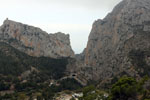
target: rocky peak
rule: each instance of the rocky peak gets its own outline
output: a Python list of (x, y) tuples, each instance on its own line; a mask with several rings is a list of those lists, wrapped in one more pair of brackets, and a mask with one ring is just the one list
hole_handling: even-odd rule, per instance
[(20, 23), (7, 19), (6, 19), (3, 24), (0, 28), (0, 41), (6, 42), (7, 43), (21, 51), (26, 53), (32, 56), (43, 56), (55, 58), (62, 57), (74, 57), (74, 53), (72, 49), (71, 50), (69, 35), (67, 35), (63, 33), (59, 32), (54, 34), (49, 34), (39, 28), (27, 25)]
[[(83, 74), (88, 78), (95, 80), (101, 80), (112, 78), (113, 76), (122, 75), (122, 73), (126, 73), (127, 75), (139, 77), (142, 74), (140, 73), (145, 74), (144, 70), (146, 69), (142, 66), (134, 67), (137, 66), (133, 61), (133, 58), (129, 55), (133, 53), (133, 51), (140, 55), (141, 52), (145, 52), (147, 53), (143, 53), (143, 57), (147, 57), (149, 55), (150, 47), (150, 0), (124, 0), (118, 4), (113, 10), (111, 13), (110, 13), (103, 19), (96, 20), (93, 24), (93, 26), (91, 32), (89, 36), (88, 43), (85, 51), (84, 52), (85, 55), (84, 60), (84, 65), (81, 69), (81, 73), (85, 73)], [(145, 63), (147, 60), (147, 58), (142, 58), (146, 60)], [(138, 60), (137, 56), (134, 58)], [(141, 60), (137, 61), (135, 62), (141, 62), (139, 61)]]

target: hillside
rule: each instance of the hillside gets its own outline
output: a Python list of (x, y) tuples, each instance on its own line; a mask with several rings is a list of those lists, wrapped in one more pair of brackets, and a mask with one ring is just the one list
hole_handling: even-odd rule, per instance
[(0, 43), (0, 57), (1, 55), (0, 62), (0, 73), (4, 75), (11, 75), (18, 76), (22, 74), (24, 72), (31, 69), (33, 67), (39, 71), (40, 72), (50, 76), (52, 78), (58, 78), (63, 77), (68, 61), (67, 58), (63, 58), (57, 59), (46, 57), (33, 57), (26, 54), (20, 51), (5, 43), (1, 42)]
[(74, 55), (74, 53), (70, 45), (69, 35), (60, 32), (53, 34), (49, 34), (38, 28), (13, 21), (6, 19), (3, 24), (0, 28), (0, 80), (0, 99), (24, 100), (23, 97), (27, 99), (31, 99), (35, 98), (39, 100), (52, 100), (57, 97), (62, 99), (66, 95), (73, 98), (71, 100), (77, 99), (78, 100), (150, 100), (150, 0), (123, 0), (103, 19), (99, 19), (94, 22), (88, 40), (87, 46), (81, 54)]
[[(60, 79), (65, 76), (66, 69), (68, 62), (70, 58), (61, 58), (57, 59), (46, 57), (36, 57), (30, 56), (22, 52), (21, 52), (8, 44), (3, 42), (0, 42), (0, 90), (0, 100), (7, 99), (15, 100), (22, 97), (22, 95), (26, 95), (26, 98), (32, 98), (32, 97), (36, 98), (40, 94), (42, 98), (46, 98), (48, 99), (53, 97), (55, 93), (68, 89), (70, 90), (79, 88), (82, 86), (76, 80), (72, 79)], [(42, 95), (46, 95), (47, 96), (42, 96)], [(52, 86), (49, 85), (51, 84)]]
[(94, 22), (89, 37), (87, 45), (83, 53), (77, 58), (81, 59), (76, 62), (79, 66), (75, 70), (77, 73), (79, 77), (83, 77), (88, 80), (86, 81), (93, 80), (98, 81), (105, 84), (105, 83), (110, 82), (113, 77), (118, 77), (118, 78), (124, 75), (126, 75), (138, 78), (142, 77), (144, 75), (150, 75), (150, 68), (149, 70), (150, 64), (150, 11), (149, 13), (150, 7), (150, 1), (148, 0), (124, 0), (118, 4), (113, 10), (112, 12), (107, 15), (104, 19), (99, 19)]

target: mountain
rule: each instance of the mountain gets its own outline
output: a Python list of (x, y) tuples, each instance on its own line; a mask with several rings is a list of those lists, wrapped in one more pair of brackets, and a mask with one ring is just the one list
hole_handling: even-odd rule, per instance
[(70, 78), (66, 77), (66, 69), (69, 62), (72, 58), (66, 57), (57, 58), (43, 57), (36, 57), (30, 56), (23, 52), (19, 50), (4, 42), (0, 42), (0, 91), (0, 100), (6, 100), (4, 99), (13, 100), (24, 100), (25, 97), (26, 99), (27, 100), (32, 100), (40, 97), (46, 100), (50, 100), (54, 97), (57, 92), (60, 92), (66, 90), (73, 90), (81, 88), (82, 86), (79, 82), (72, 78)]
[(89, 36), (87, 46), (84, 51), (80, 56), (80, 60), (75, 63), (79, 64), (75, 70), (75, 72), (77, 72), (79, 77), (83, 77), (88, 80), (103, 81), (109, 81), (113, 78), (115, 77), (119, 77), (123, 75), (133, 76), (134, 77), (139, 78), (144, 75), (150, 75), (150, 11), (150, 0), (124, 0), (118, 4), (113, 10), (112, 12), (107, 15), (103, 20), (99, 19), (94, 22), (91, 32)]
[(0, 75), (9, 76), (9, 75), (19, 77), (17, 76), (21, 76), (23, 79), (26, 76), (30, 75), (32, 72), (41, 73), (45, 75), (51, 79), (58, 79), (64, 76), (64, 75), (68, 61), (69, 58), (56, 58), (58, 59), (47, 57), (36, 57), (30, 56), (25, 53), (21, 52), (8, 44), (3, 42), (0, 42), (0, 57), (1, 55), (0, 62)]
[[(104, 19), (99, 19), (94, 22), (92, 28), (88, 41), (87, 46), (81, 54), (75, 55), (70, 45), (69, 36), (62, 33), (49, 34), (36, 27), (26, 25), (6, 19), (0, 29), (0, 95), (0, 99), (9, 99), (13, 97), (15, 100), (21, 97), (24, 97), (32, 99), (34, 98), (39, 98), (47, 100), (51, 99), (55, 96), (57, 97), (56, 93), (66, 90), (70, 90), (81, 89), (78, 91), (83, 92), (83, 97), (79, 98), (82, 100), (87, 100), (87, 98), (92, 98), (88, 100), (98, 99), (97, 97), (101, 98), (98, 93), (102, 96), (101, 92), (105, 94), (105, 92), (99, 91), (97, 87), (107, 89), (106, 98), (103, 94), (105, 100), (108, 96), (113, 97), (108, 100), (140, 100), (145, 98), (149, 98), (150, 80), (147, 76), (150, 76), (150, 7), (150, 0), (123, 0), (114, 8), (112, 12), (107, 15)], [(88, 84), (93, 84), (98, 87), (91, 86), (80, 89), (81, 87)], [(107, 94), (108, 91), (112, 93)], [(143, 76), (148, 75), (145, 77)]]
[(42, 30), (36, 27), (31, 26), (20, 23), (6, 19), (3, 24), (0, 28), (0, 41), (3, 42), (7, 43), (19, 50), (26, 53), (27, 54), (31, 56), (35, 56), (39, 57), (42, 56), (55, 58), (64, 57), (74, 57), (74, 53), (70, 45), (69, 35), (65, 35), (65, 34), (60, 32), (53, 34), (49, 34)]
[(82, 81), (80, 81), (76, 80), (73, 76), (67, 73), (68, 69), (72, 66), (72, 62), (75, 60), (75, 56), (73, 51), (70, 45), (69, 35), (65, 35), (65, 34), (60, 32), (53, 34), (49, 34), (36, 27), (31, 26), (20, 23), (6, 19), (3, 24), (0, 28), (0, 84), (0, 100), (8, 99), (9, 100), (26, 100), (32, 100), (36, 99), (43, 100), (41, 99), (49, 100), (53, 99), (54, 96), (59, 92), (66, 90), (73, 90), (78, 89), (82, 87), (82, 84), (78, 83)]

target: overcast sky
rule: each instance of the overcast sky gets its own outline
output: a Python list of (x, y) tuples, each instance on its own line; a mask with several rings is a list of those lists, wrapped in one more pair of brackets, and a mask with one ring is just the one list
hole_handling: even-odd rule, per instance
[(93, 22), (98, 19), (103, 19), (113, 8), (117, 3), (121, 1), (122, 0), (0, 0), (0, 24), (2, 24), (4, 20), (8, 17), (10, 20), (14, 20), (20, 22), (34, 26), (39, 27), (43, 30), (48, 32), (49, 33), (62, 32), (68, 34), (70, 34), (71, 44), (72, 47), (76, 54), (77, 53), (81, 53), (86, 46), (88, 38)]

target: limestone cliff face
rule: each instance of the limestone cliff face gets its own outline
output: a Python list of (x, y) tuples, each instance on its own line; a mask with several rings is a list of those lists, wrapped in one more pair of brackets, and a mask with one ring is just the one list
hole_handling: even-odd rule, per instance
[[(94, 22), (93, 27), (91, 31), (86, 49), (84, 52), (85, 56), (84, 61), (84, 65), (81, 71), (83, 71), (85, 76), (91, 79), (96, 80), (103, 80), (118, 75), (125, 73), (128, 75), (138, 77), (141, 75), (146, 74), (150, 74), (149, 64), (150, 60), (150, 28), (150, 0), (124, 0), (116, 6), (111, 13), (110, 13), (102, 20), (98, 20)], [(147, 70), (147, 72), (145, 71), (143, 70)], [(143, 59), (143, 61), (140, 60)]]
[(6, 19), (3, 24), (0, 28), (0, 41), (2, 41), (7, 43), (21, 51), (26, 53), (32, 56), (38, 56), (36, 57), (43, 56), (55, 58), (62, 57), (73, 57), (74, 55), (74, 53), (72, 49), (71, 48), (70, 44), (69, 35), (64, 35), (66, 34), (62, 33), (49, 34), (44, 31), (41, 30), (41, 29), (31, 26), (26, 25), (21, 23), (16, 22)]

